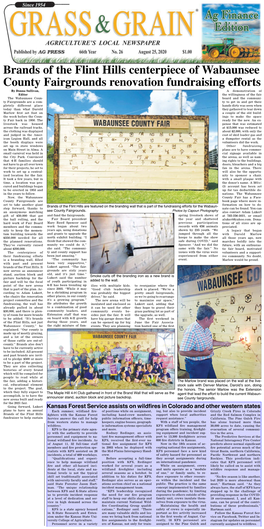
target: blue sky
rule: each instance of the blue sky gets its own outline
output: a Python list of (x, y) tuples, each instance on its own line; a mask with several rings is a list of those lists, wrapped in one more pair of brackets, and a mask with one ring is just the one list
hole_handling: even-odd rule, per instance
[[(48, 113), (54, 116), (54, 113), (84, 114), (122, 114), (127, 115), (132, 114), (139, 115), (143, 114), (172, 115), (178, 115), (179, 109), (179, 91), (157, 90), (152, 91), (144, 90), (108, 90), (88, 91), (80, 90), (76, 91), (58, 90), (48, 91)], [(209, 115), (209, 133), (210, 149), (214, 148), (218, 141), (218, 94), (217, 90), (188, 90), (182, 92), (183, 110), (183, 115)], [(53, 143), (54, 128), (53, 127), (53, 116), (48, 116), (51, 118), (48, 124), (48, 131), (47, 139), (49, 143)]]
[[(234, 37), (236, 45), (245, 46), (260, 46), (260, 4), (212, 4), (208, 3), (203, 5), (203, 12), (202, 16), (203, 22), (203, 39), (202, 37), (203, 44), (207, 44), (221, 42), (223, 38), (228, 37), (226, 38)], [(259, 15), (259, 19), (247, 20), (237, 20), (238, 25), (249, 25), (249, 31), (233, 31), (235, 32), (225, 31), (215, 32), (214, 23), (209, 16), (205, 21), (205, 17), (210, 9), (212, 16), (218, 14), (218, 20), (222, 25), (226, 22), (235, 23), (236, 19), (227, 19), (229, 18), (222, 19), (222, 10), (230, 10), (230, 14), (247, 13), (255, 13)]]

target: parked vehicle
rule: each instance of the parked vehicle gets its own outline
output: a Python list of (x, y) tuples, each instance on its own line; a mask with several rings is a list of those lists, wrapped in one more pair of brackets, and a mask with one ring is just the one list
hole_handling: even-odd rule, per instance
[(202, 50), (202, 54), (208, 53), (209, 56), (214, 59), (218, 58), (220, 54), (224, 55), (231, 58), (237, 58), (258, 56), (261, 48), (251, 47), (245, 47), (237, 46), (234, 41), (234, 38), (223, 38), (222, 43), (218, 43), (203, 45)]

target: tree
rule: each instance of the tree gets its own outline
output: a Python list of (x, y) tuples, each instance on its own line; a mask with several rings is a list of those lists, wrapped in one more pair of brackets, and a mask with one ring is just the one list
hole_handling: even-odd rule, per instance
[(54, 153), (54, 145), (48, 143), (47, 146), (47, 159), (53, 163)]

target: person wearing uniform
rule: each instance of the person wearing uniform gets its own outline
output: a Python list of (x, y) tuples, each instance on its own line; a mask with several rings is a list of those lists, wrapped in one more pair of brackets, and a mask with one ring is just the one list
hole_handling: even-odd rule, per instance
[(84, 384), (89, 385), (96, 385), (98, 384), (98, 380), (96, 372), (95, 374), (92, 366), (87, 366), (84, 371)]
[(162, 383), (168, 384), (172, 384), (171, 376), (167, 369), (168, 368), (164, 368), (162, 373), (159, 377), (159, 381)]
[(131, 367), (129, 366), (129, 362), (126, 361), (124, 366), (121, 369), (121, 378), (125, 383), (125, 381), (130, 382), (131, 382)]
[(153, 368), (151, 364), (149, 364), (148, 363), (146, 372), (145, 372), (143, 377), (144, 381), (148, 383), (149, 387), (150, 386), (154, 385), (157, 386), (158, 374), (154, 372), (153, 373)]
[(60, 389), (63, 389), (67, 387), (68, 386), (72, 387), (73, 386), (77, 386), (80, 382), (80, 372), (76, 369), (74, 369), (74, 371), (72, 375), (71, 375), (69, 379)]
[(201, 305), (198, 309), (196, 322), (195, 322), (188, 326), (184, 333), (183, 339), (180, 348), (180, 355), (185, 356), (185, 366), (190, 378), (203, 379), (213, 379), (217, 378), (212, 363), (212, 358), (214, 354), (213, 350), (213, 346), (229, 347), (232, 343), (228, 342), (222, 342), (213, 340), (212, 334), (209, 328), (214, 320), (215, 312), (213, 308), (207, 305)]
[(159, 357), (159, 353), (156, 352), (156, 348), (153, 348), (151, 352), (149, 353), (148, 362), (150, 364), (153, 366), (155, 360), (154, 359), (158, 357)]
[(162, 365), (161, 360), (160, 362), (158, 358), (157, 361), (154, 363), (153, 368), (153, 373), (160, 375), (161, 375), (163, 370), (162, 369)]
[(134, 370), (136, 371), (140, 368), (142, 371), (143, 364), (142, 360), (140, 357), (134, 365)]
[(135, 369), (134, 382), (139, 383), (142, 381), (143, 377), (143, 373), (141, 365), (138, 365), (137, 369), (136, 367)]

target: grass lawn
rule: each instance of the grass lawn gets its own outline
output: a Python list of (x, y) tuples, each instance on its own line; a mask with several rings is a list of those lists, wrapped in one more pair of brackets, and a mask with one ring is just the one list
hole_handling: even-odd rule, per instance
[(47, 202), (55, 204), (59, 203), (94, 204), (175, 204), (180, 203), (185, 204), (198, 203), (202, 204), (206, 203), (209, 204), (218, 202), (218, 170), (209, 170), (209, 191), (193, 191), (185, 190), (181, 191), (161, 190), (154, 191), (150, 190), (67, 190), (53, 189), (53, 164), (47, 160), (48, 179), (47, 186)]
[(159, 58), (142, 58), (138, 59), (132, 58), (117, 58), (108, 57), (102, 58), (78, 57), (66, 58), (68, 57), (58, 58), (53, 57), (51, 58), (41, 58), (33, 56), (22, 58), (16, 58), (15, 62), (19, 64), (149, 64), (147, 63), (156, 64), (199, 64), (206, 63), (215, 64), (224, 62), (229, 63), (260, 63), (260, 57), (258, 51), (254, 57), (246, 58), (239, 58), (233, 59), (224, 55), (212, 60), (207, 54), (202, 54), (202, 58), (182, 58), (180, 59), (167, 57)]

